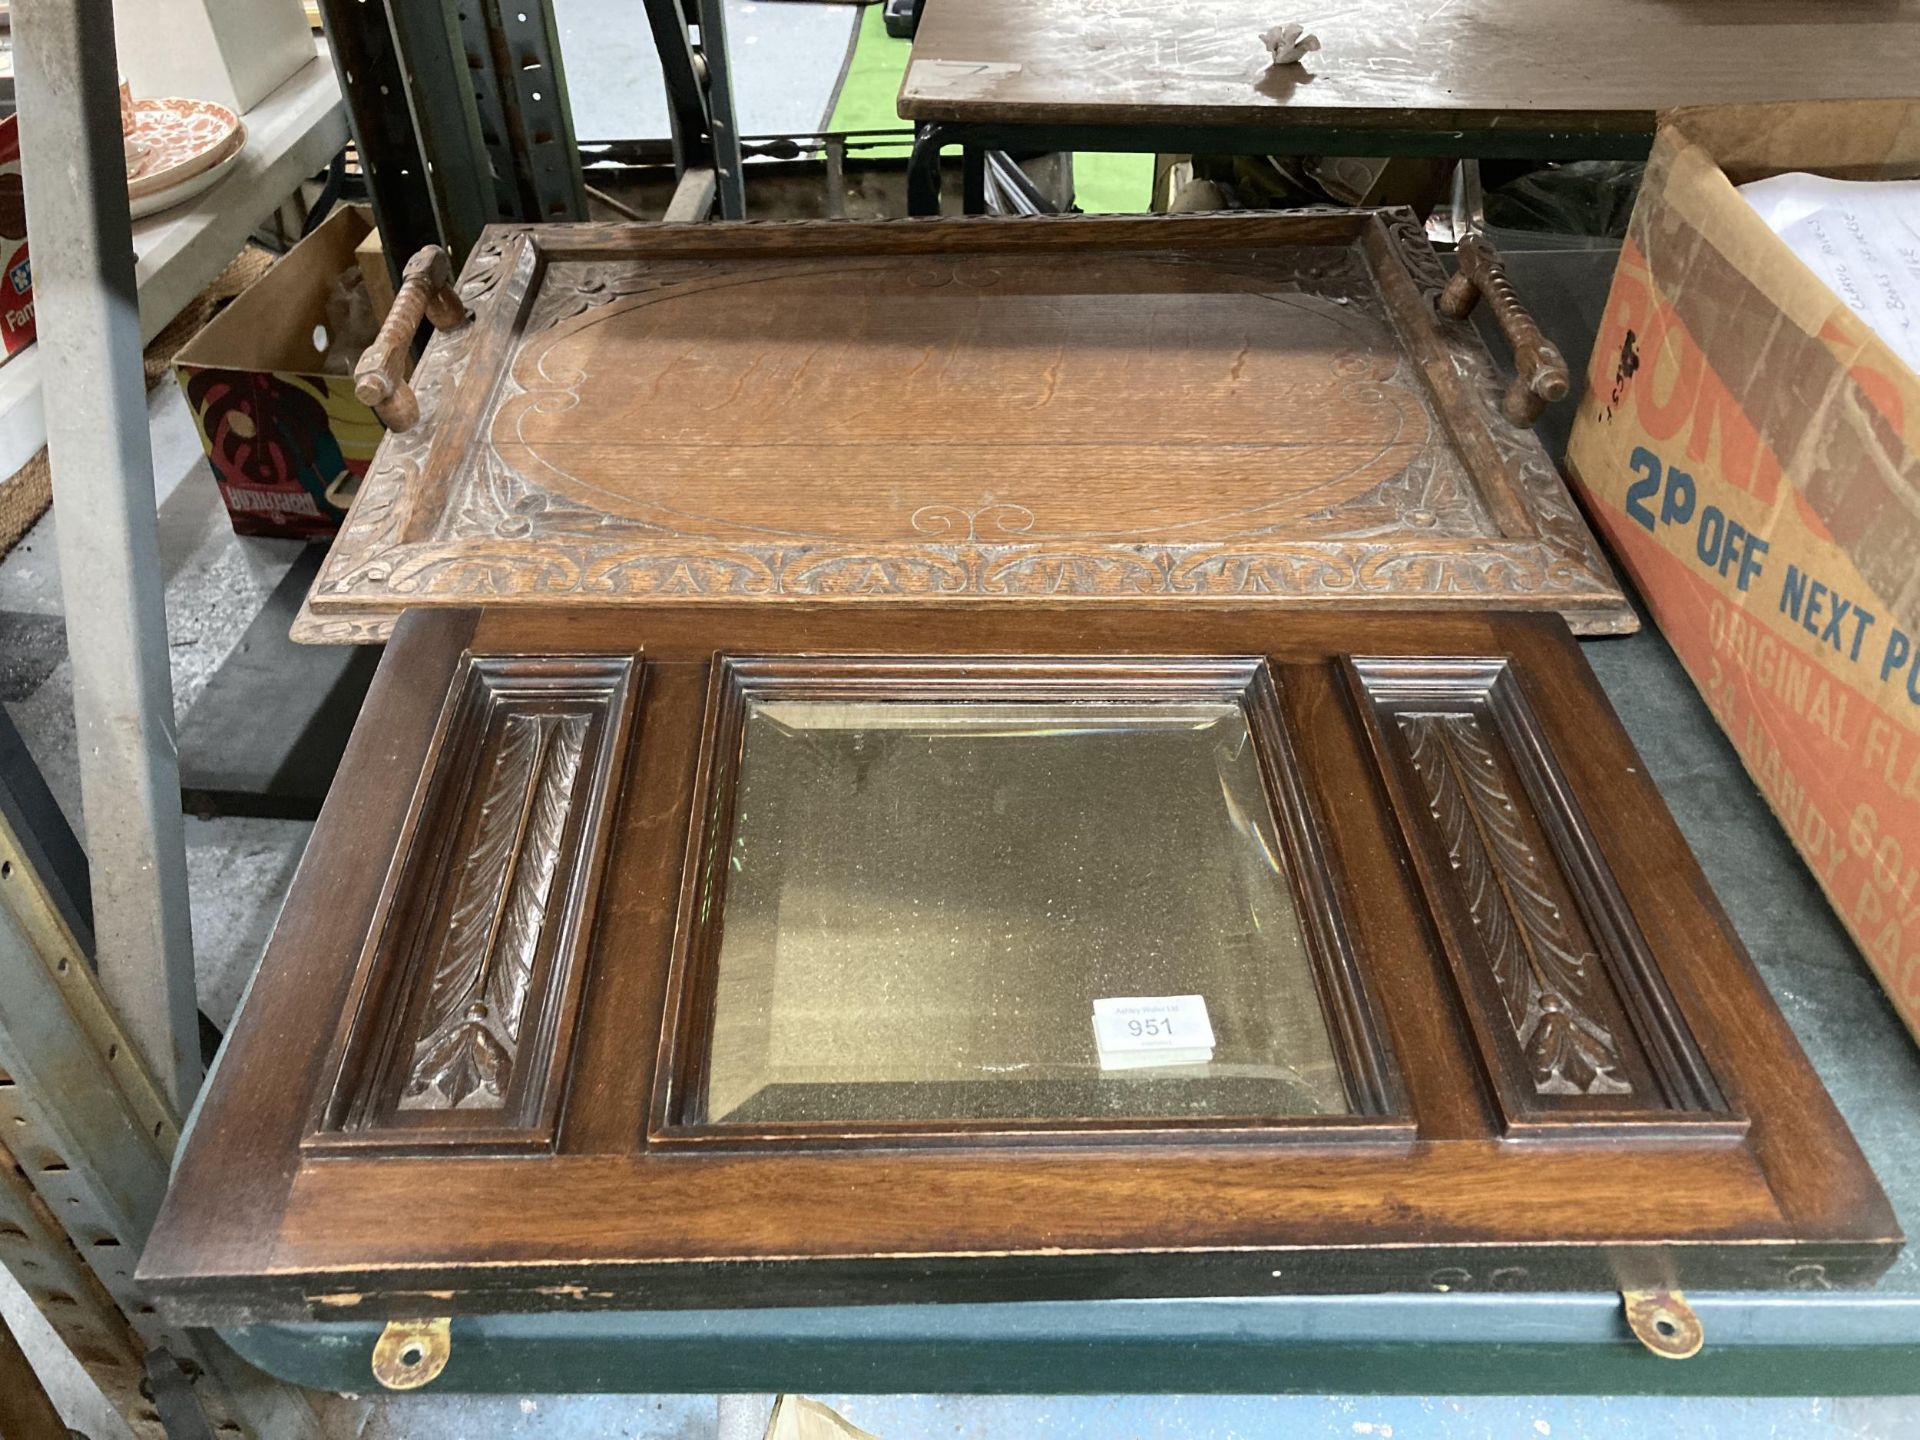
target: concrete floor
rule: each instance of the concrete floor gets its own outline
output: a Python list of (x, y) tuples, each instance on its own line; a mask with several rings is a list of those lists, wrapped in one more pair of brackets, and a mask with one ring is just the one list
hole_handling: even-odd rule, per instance
[[(297, 542), (241, 540), (233, 536), (189, 413), (171, 378), (149, 396), (177, 718), (183, 718), (204, 685), (232, 649), (301, 548)], [(186, 825), (202, 1008), (224, 1028), (258, 957), (311, 826), (301, 823), (246, 819), (188, 820)], [(85, 839), (72, 711), (72, 682), (62, 640), (59, 658), (39, 686), (23, 696), (6, 695), (9, 711), (74, 829)], [(56, 517), (50, 512), (0, 563), (0, 612), (55, 617), (61, 613), (55, 538)]]

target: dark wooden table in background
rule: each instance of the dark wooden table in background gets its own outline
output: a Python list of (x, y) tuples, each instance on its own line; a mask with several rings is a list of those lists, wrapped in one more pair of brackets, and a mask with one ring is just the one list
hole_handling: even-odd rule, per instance
[[(920, 127), (912, 197), (916, 213), (935, 213), (940, 145), (996, 149), (1634, 159), (1644, 153), (1657, 112), (1677, 106), (1907, 96), (1920, 80), (1920, 0), (1829, 0), (1814, 7), (1772, 0), (1353, 0), (1330, 7), (1266, 11), (1225, 0), (1173, 4), (1128, 0), (927, 0), (900, 95), (899, 113)], [(1300, 64), (1272, 67), (1258, 34), (1281, 19), (1301, 22), (1322, 44)]]

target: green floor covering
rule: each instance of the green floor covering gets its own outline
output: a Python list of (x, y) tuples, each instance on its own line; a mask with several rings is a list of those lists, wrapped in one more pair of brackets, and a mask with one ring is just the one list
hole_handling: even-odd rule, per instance
[[(881, 4), (864, 5), (851, 62), (827, 127), (834, 131), (907, 129), (896, 108), (898, 92), (911, 51), (910, 42), (886, 35)], [(1089, 213), (1123, 213), (1147, 211), (1150, 202), (1154, 163), (1152, 154), (1076, 153), (1073, 162), (1078, 207)], [(906, 143), (866, 154), (906, 154)]]

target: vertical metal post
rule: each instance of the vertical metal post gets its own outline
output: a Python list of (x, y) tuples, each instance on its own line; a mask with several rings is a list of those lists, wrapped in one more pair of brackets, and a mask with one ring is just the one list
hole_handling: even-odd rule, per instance
[[(454, 8), (459, 40), (464, 50), (464, 63), (456, 72), (456, 78), (471, 87), (473, 94), (481, 139), (493, 182), (493, 219), (541, 219), (529, 195), (523, 195), (524, 179), (516, 162), (506, 103), (511, 92), (507, 84), (508, 56), (495, 42), (503, 38), (493, 23), (499, 16), (490, 10), (490, 0), (462, 0)], [(514, 3), (542, 4), (544, 0), (510, 0)]]
[(711, 129), (720, 213), (725, 220), (745, 219), (743, 159), (731, 89), (730, 62), (725, 21), (725, 0), (696, 0), (699, 31), (699, 52), (705, 63), (708, 122)]
[(703, 63), (693, 46), (686, 12), (680, 0), (644, 0), (645, 9), (662, 69), (677, 173), (699, 168), (712, 168), (715, 163), (703, 74)]
[(916, 137), (910, 153), (907, 170), (907, 189), (908, 215), (916, 217), (932, 217), (942, 214), (941, 192), (942, 188), (941, 151), (947, 139), (940, 125), (924, 122), (916, 126)]
[(148, 1066), (183, 1110), (202, 1078), (170, 666), (124, 152), (119, 119), (112, 0), (15, 0), (13, 16), (18, 113), (47, 407), (48, 444), (58, 516), (58, 550), (72, 668), (87, 844), (91, 855), (97, 963), (101, 981)]
[(140, 1392), (145, 1343), (81, 1259), (75, 1247), (44, 1200), (28, 1184), (20, 1159), (0, 1144), (0, 1238), (0, 1266), (5, 1266), (139, 1440), (165, 1440), (164, 1432)]
[(384, 0), (320, 0), (321, 12), (358, 156), (396, 287), (401, 264), (424, 245), (441, 242), (423, 160), (415, 137), (401, 60), (389, 27)]
[(536, 222), (576, 221), (588, 218), (584, 179), (570, 109), (557, 27), (550, 0), (469, 0), (461, 16), (477, 18), (485, 45), (468, 47), (469, 76), (479, 104), (484, 139), (492, 152), (495, 138), (486, 132), (492, 124), (506, 151), (505, 172), (517, 191), (512, 215)]
[(483, 137), (475, 91), (467, 72), (467, 58), (455, 14), (446, 0), (388, 0), (388, 20), (406, 82), (406, 96), (441, 236), (457, 272), (485, 226), (500, 217), (499, 199)]

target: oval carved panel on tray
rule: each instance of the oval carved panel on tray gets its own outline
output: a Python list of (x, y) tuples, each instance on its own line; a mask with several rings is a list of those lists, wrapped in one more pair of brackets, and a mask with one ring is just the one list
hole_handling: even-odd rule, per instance
[(1054, 256), (1022, 265), (934, 257), (907, 268), (835, 263), (691, 283), (626, 297), (567, 321), (529, 343), (512, 366), (516, 393), (496, 410), (489, 435), (498, 456), (527, 480), (606, 515), (676, 534), (869, 542), (919, 538), (1213, 541), (1275, 532), (1336, 537), (1398, 529), (1479, 534), (1487, 522), (1385, 324), (1350, 297), (1307, 288), (1348, 258), (1320, 251), (1247, 274), (1160, 257), (1117, 257), (1089, 284), (1084, 263)]

